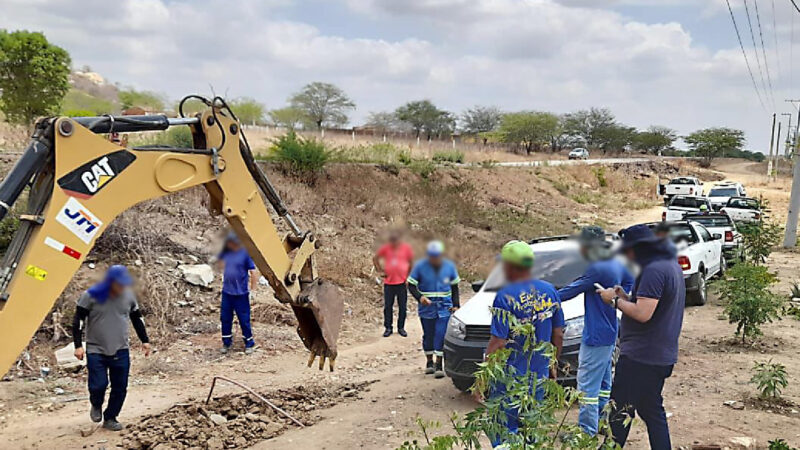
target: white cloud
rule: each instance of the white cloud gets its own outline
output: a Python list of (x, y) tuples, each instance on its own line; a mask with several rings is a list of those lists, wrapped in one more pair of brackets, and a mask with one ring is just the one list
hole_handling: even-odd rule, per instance
[[(320, 80), (336, 83), (349, 92), (359, 106), (355, 119), (360, 120), (370, 111), (392, 109), (409, 99), (428, 98), (456, 112), (475, 104), (494, 104), (506, 109), (539, 109), (560, 112), (592, 106), (609, 106), (622, 120), (642, 128), (654, 123), (672, 126), (685, 133), (704, 126), (723, 125), (743, 128), (761, 149), (765, 141), (764, 112), (760, 109), (731, 29), (731, 47), (713, 52), (679, 23), (643, 23), (614, 11), (617, 6), (670, 5), (688, 10), (687, 16), (700, 11), (728, 11), (723, 0), (441, 0), (336, 0), (353, 14), (353, 28), (344, 36), (326, 32), (330, 23), (304, 21), (303, 7), (286, 0), (255, 1), (233, 0), (117, 0), (4, 0), (0, 28), (43, 30), (50, 40), (70, 51), (76, 66), (87, 64), (115, 82), (164, 92), (175, 98), (190, 92), (208, 92), (208, 86), (232, 96), (252, 96), (275, 108), (304, 83)], [(405, 19), (403, 30), (381, 36), (373, 28), (389, 27), (399, 18)], [(371, 25), (370, 37), (359, 37), (358, 23)], [(779, 27), (788, 31), (788, 16), (780, 16)]]

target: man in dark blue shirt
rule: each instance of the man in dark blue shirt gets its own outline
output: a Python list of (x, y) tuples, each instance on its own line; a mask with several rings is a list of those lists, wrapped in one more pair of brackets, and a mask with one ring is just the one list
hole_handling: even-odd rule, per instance
[(647, 426), (650, 446), (653, 450), (669, 450), (671, 446), (668, 426), (663, 403), (662, 392), (665, 380), (671, 375), (678, 356), (678, 341), (682, 325), (685, 302), (685, 286), (682, 271), (677, 261), (675, 247), (664, 238), (657, 237), (647, 225), (636, 225), (621, 232), (623, 253), (640, 267), (640, 272), (635, 281), (632, 295), (628, 296), (622, 287), (609, 288), (599, 291), (604, 301), (623, 312), (621, 331), (621, 351), (612, 388), (611, 397), (615, 404), (610, 418), (613, 438), (620, 446), (624, 446), (630, 429), (630, 421), (625, 419), (638, 413)]
[[(534, 253), (529, 244), (519, 241), (510, 241), (503, 248), (501, 253), (504, 275), (508, 283), (497, 292), (493, 305), (491, 329), (491, 336), (485, 354), (491, 354), (500, 349), (507, 348), (512, 351), (506, 362), (508, 373), (515, 376), (527, 376), (530, 387), (537, 400), (542, 400), (544, 393), (541, 383), (549, 377), (554, 377), (549, 356), (536, 349), (541, 342), (550, 342), (556, 347), (555, 357), (557, 361), (563, 342), (564, 316), (556, 289), (550, 283), (532, 278), (531, 272), (534, 262)], [(526, 341), (532, 337), (512, 333), (510, 319), (511, 315), (521, 324), (530, 323), (534, 325), (535, 342), (529, 342), (526, 351)], [(506, 407), (506, 425), (510, 433), (516, 433), (519, 425), (518, 409), (510, 405)], [(499, 384), (491, 388), (490, 396), (503, 396), (506, 386)], [(489, 436), (494, 446), (500, 445), (498, 436)]]
[(227, 237), (223, 250), (218, 257), (219, 261), (224, 265), (223, 272), (223, 280), (222, 297), (220, 314), (223, 346), (221, 350), (222, 355), (228, 353), (232, 344), (232, 328), (234, 312), (238, 318), (245, 344), (245, 354), (253, 353), (255, 344), (252, 333), (250, 318), (251, 309), (250, 302), (251, 289), (255, 288), (258, 278), (255, 265), (248, 253), (235, 234), (231, 232)]
[(596, 290), (595, 284), (607, 287), (621, 286), (625, 292), (630, 292), (633, 286), (634, 279), (625, 266), (614, 256), (610, 241), (606, 240), (605, 232), (601, 227), (591, 226), (582, 229), (578, 238), (583, 257), (591, 263), (583, 275), (557, 292), (563, 302), (582, 294), (585, 312), (582, 344), (580, 348), (577, 378), (578, 388), (582, 394), (579, 415), (579, 425), (584, 432), (593, 436), (598, 432), (599, 418), (610, 397), (612, 378), (612, 361), (618, 333), (618, 323), (616, 310), (602, 300)]

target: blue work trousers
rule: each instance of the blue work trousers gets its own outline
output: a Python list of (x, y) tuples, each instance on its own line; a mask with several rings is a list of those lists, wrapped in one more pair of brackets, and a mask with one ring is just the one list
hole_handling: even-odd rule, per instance
[(223, 292), (221, 306), (220, 314), (222, 333), (222, 342), (225, 347), (231, 347), (233, 334), (232, 329), (234, 312), (236, 314), (241, 328), (246, 349), (255, 345), (252, 333), (250, 316), (251, 312), (249, 297), (249, 293), (238, 295), (233, 295)]
[(584, 343), (580, 346), (577, 380), (578, 390), (583, 394), (580, 405), (579, 414), (579, 426), (587, 434), (594, 436), (598, 431), (599, 419), (610, 398), (612, 378), (612, 359), (615, 345), (603, 346), (591, 346)]
[(444, 340), (449, 320), (449, 316), (428, 319), (426, 318), (420, 318), (423, 330), (423, 349), (426, 355), (434, 355), (439, 357), (443, 357), (443, 352)]
[(91, 405), (97, 408), (102, 408), (104, 402), (105, 394), (110, 382), (111, 387), (107, 406), (103, 414), (104, 420), (115, 420), (120, 412), (126, 397), (130, 364), (129, 349), (121, 349), (113, 355), (107, 355), (96, 353), (87, 353), (88, 385)]

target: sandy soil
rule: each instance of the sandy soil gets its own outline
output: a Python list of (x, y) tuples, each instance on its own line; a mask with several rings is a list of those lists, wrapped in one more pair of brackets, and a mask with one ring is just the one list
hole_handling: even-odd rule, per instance
[[(214, 334), (199, 335), (166, 345), (147, 361), (136, 351), (133, 358), (134, 373), (121, 420), (134, 426), (148, 415), (159, 413), (176, 404), (203, 402), (214, 375), (227, 375), (267, 394), (277, 389), (307, 385), (373, 382), (330, 408), (310, 411), (314, 424), (303, 429), (290, 427), (273, 439), (245, 444), (260, 449), (310, 448), (331, 449), (372, 448), (394, 448), (417, 432), (415, 417), (446, 422), (452, 412), (465, 413), (475, 406), (470, 398), (458, 392), (447, 379), (435, 380), (421, 374), (420, 328), (413, 312), (409, 315), (409, 337), (381, 338), (377, 320), (364, 323), (349, 332), (333, 374), (305, 368), (306, 357), (293, 340), (291, 327), (261, 327), (263, 347), (249, 358), (240, 352), (221, 359), (213, 352), (218, 344)], [(729, 400), (743, 402), (756, 391), (748, 382), (753, 362), (771, 359), (786, 365), (791, 378), (785, 396), (800, 404), (800, 328), (791, 317), (765, 327), (765, 337), (757, 347), (740, 347), (726, 343), (733, 334), (733, 326), (721, 319), (721, 307), (713, 300), (706, 306), (687, 310), (681, 342), (681, 359), (665, 388), (665, 397), (675, 446), (688, 447), (696, 443), (727, 443), (732, 436), (754, 437), (760, 446), (779, 436), (796, 446), (800, 444), (800, 413), (781, 414), (748, 408), (740, 410), (723, 405)], [(127, 436), (100, 430), (85, 438), (78, 431), (90, 428), (83, 376), (61, 376), (40, 382), (15, 380), (0, 385), (0, 449), (55, 448), (113, 448)], [(726, 177), (744, 181), (753, 195), (761, 193), (772, 201), (773, 215), (778, 220), (787, 201), (788, 180), (764, 184), (758, 164), (724, 161), (715, 169), (724, 171)], [(782, 291), (796, 274), (799, 253), (779, 252), (769, 262), (782, 278)], [(661, 210), (655, 198), (651, 206), (627, 215), (608, 218), (608, 222), (619, 226), (658, 219)], [(628, 449), (648, 448), (643, 424), (636, 423)], [(216, 395), (239, 393), (238, 388), (220, 385)], [(378, 289), (371, 289), (369, 303), (378, 305)], [(477, 182), (485, 175), (471, 175)], [(373, 315), (381, 316), (377, 305)]]

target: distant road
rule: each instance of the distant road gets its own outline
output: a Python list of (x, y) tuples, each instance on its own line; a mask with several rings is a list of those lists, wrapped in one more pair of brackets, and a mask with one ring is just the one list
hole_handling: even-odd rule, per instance
[(493, 164), (494, 166), (511, 167), (565, 166), (570, 165), (613, 165), (653, 161), (652, 159), (644, 158), (602, 158), (600, 159), (574, 160), (542, 160), (530, 161), (508, 162), (500, 162)]

